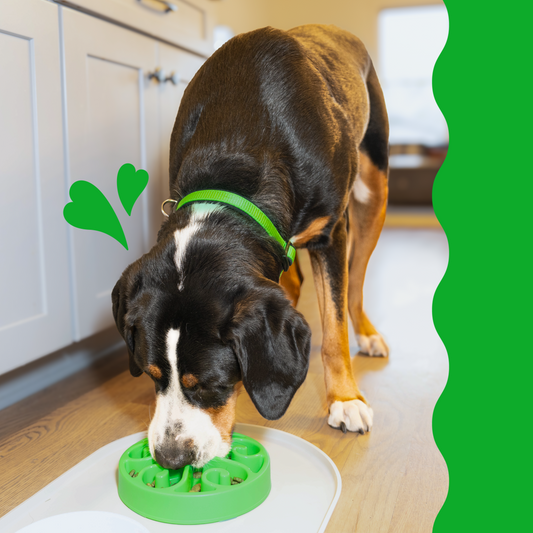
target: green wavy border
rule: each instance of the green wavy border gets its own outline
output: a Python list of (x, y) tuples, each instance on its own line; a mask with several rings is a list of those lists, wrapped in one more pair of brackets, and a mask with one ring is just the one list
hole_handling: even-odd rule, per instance
[(511, 0), (502, 4), (491, 0), (444, 0), (449, 15), (450, 27), (447, 43), (435, 66), (433, 84), (435, 98), (448, 123), (450, 140), (448, 156), (436, 179), (433, 192), (434, 210), (448, 238), (450, 256), (447, 270), (435, 294), (433, 305), (434, 324), (448, 351), (450, 370), (447, 384), (435, 408), (432, 424), (435, 440), (448, 465), (450, 486), (446, 501), (435, 522), (433, 532), (511, 532), (532, 531), (531, 508), (532, 440), (530, 407), (533, 371), (530, 334), (532, 287), (531, 217), (533, 198), (533, 178), (530, 165), (533, 90), (531, 81), (533, 2)]

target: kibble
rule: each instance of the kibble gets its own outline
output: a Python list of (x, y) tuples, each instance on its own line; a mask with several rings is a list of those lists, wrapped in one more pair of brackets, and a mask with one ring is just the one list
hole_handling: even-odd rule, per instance
[(134, 469), (130, 471), (129, 474), (131, 477), (135, 477), (135, 471)]
[(155, 488), (155, 480), (151, 483), (151, 487), (154, 488)]
[(195, 479), (200, 479), (202, 474), (202, 473), (198, 471), (199, 472), (194, 472), (193, 477)]
[(201, 492), (201, 484), (199, 483), (195, 485), (194, 485), (190, 491), (188, 492)]
[(243, 479), (238, 477), (233, 477), (232, 480), (233, 482), (234, 480), (235, 484), (239, 484), (243, 482)]

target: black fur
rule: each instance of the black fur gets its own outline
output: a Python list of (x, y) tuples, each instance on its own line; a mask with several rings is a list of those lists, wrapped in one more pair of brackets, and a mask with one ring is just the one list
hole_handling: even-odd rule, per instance
[[(360, 40), (333, 27), (305, 26), (287, 32), (266, 28), (235, 37), (211, 56), (186, 88), (172, 134), (170, 154), (170, 195), (177, 200), (194, 191), (208, 188), (226, 190), (244, 196), (267, 214), (285, 240), (303, 231), (315, 218), (328, 216), (331, 220), (319, 235), (306, 244), (312, 250), (325, 250), (336, 239), (334, 228), (343, 221), (349, 194), (357, 173), (357, 149), (362, 142), (371, 159), (381, 168), (387, 132), (379, 130), (379, 115), (385, 109), (369, 90), (374, 110), (371, 115), (365, 85), (376, 74)], [(272, 420), (283, 415), (307, 372), (310, 348), (310, 330), (301, 314), (294, 310), (277, 283), (281, 266), (281, 247), (245, 215), (226, 208), (211, 214), (188, 247), (182, 274), (176, 271), (174, 232), (188, 224), (192, 207), (187, 206), (172, 214), (161, 228), (155, 248), (126, 269), (113, 291), (113, 309), (117, 326), (129, 346), (131, 375), (138, 376), (152, 363), (160, 367), (164, 376), (156, 382), (156, 390), (164, 391), (168, 385), (165, 335), (169, 328), (179, 328), (178, 361), (180, 375), (191, 373), (200, 380), (194, 389), (183, 389), (188, 401), (202, 408), (219, 407), (227, 401), (235, 383), (241, 379), (261, 415)], [(332, 264), (328, 273), (333, 281), (337, 270), (345, 266)], [(183, 291), (177, 288), (184, 281)]]
[(243, 383), (254, 404), (262, 416), (268, 419), (277, 419), (285, 412), (295, 392), (303, 382), (307, 374), (310, 348), (310, 330), (302, 315), (295, 311), (277, 285), (266, 280), (256, 286), (241, 303), (227, 334), (227, 338), (230, 342), (240, 366)]
[(360, 98), (366, 92), (364, 79), (374, 70), (362, 44), (356, 37), (332, 27), (304, 26), (287, 32), (266, 28), (238, 36), (219, 49), (201, 68), (186, 89), (171, 138), (170, 175), (170, 194), (177, 200), (198, 189), (216, 188), (240, 194), (251, 200), (271, 218), (285, 240), (301, 232), (317, 217), (332, 216), (331, 222), (308, 247), (326, 247), (329, 243), (330, 232), (346, 207), (348, 193), (357, 173), (357, 154), (355, 149), (362, 141), (369, 102)]
[(294, 393), (305, 379), (310, 348), (310, 331), (301, 314), (293, 309), (280, 287), (265, 276), (275, 277), (278, 265), (267, 240), (253, 222), (229, 209), (211, 214), (203, 229), (190, 241), (185, 262), (183, 290), (177, 290), (181, 282), (173, 259), (176, 251), (173, 233), (167, 229), (184, 227), (190, 216), (190, 206), (171, 215), (171, 222), (163, 227), (157, 245), (139, 260), (128, 267), (115, 287), (112, 295), (115, 320), (128, 348), (131, 374), (138, 377), (152, 363), (163, 371), (162, 379), (155, 380), (157, 390), (164, 392), (169, 384), (170, 370), (167, 365), (166, 334), (169, 329), (179, 329), (178, 368), (180, 376), (190, 373), (199, 379), (198, 385), (190, 389), (182, 387), (184, 394), (192, 404), (204, 409), (220, 407), (226, 403), (236, 383), (242, 380), (261, 414), (270, 419), (279, 418), (285, 411)]

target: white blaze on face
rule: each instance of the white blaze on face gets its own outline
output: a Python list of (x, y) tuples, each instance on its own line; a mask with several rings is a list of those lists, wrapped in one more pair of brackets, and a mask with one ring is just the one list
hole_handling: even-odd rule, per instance
[(166, 342), (167, 350), (167, 357), (170, 368), (169, 385), (165, 391), (157, 394), (156, 410), (148, 431), (149, 445), (152, 457), (155, 457), (155, 450), (164, 440), (167, 428), (172, 432), (176, 424), (180, 424), (181, 429), (176, 437), (176, 451), (180, 446), (180, 441), (184, 443), (191, 439), (198, 453), (192, 465), (196, 467), (201, 467), (215, 456), (225, 456), (230, 450), (230, 444), (223, 441), (219, 431), (214, 425), (209, 415), (199, 408), (192, 406), (186, 399), (180, 386), (177, 361), (177, 346), (180, 332), (176, 329), (170, 329), (167, 334)]
[(175, 263), (180, 279), (179, 290), (182, 290), (184, 285), (184, 277), (182, 273), (187, 248), (194, 235), (201, 227), (203, 220), (211, 213), (223, 209), (222, 205), (197, 203), (192, 205), (192, 215), (187, 226), (181, 229), (175, 231), (174, 236), (176, 251), (174, 259)]

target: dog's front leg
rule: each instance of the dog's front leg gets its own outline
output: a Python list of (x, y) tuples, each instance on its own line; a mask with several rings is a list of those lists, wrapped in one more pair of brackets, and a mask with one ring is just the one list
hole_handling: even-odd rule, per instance
[(328, 424), (332, 427), (362, 433), (371, 430), (373, 413), (357, 386), (352, 371), (348, 335), (348, 305), (347, 301), (348, 281), (348, 272), (346, 256), (346, 222), (343, 217), (333, 230), (330, 245), (324, 249), (310, 251), (310, 254), (322, 321), (323, 337), (322, 349), (327, 401), (329, 412)]

